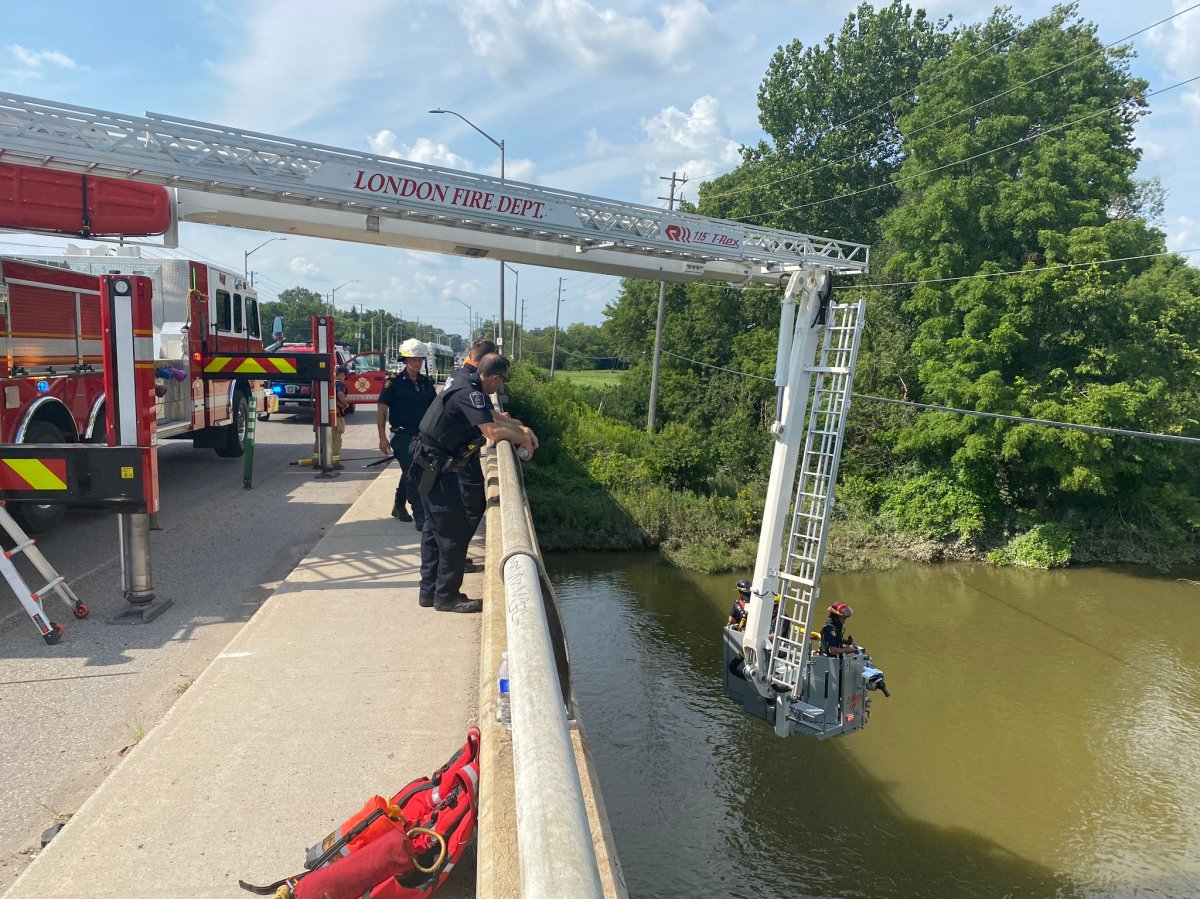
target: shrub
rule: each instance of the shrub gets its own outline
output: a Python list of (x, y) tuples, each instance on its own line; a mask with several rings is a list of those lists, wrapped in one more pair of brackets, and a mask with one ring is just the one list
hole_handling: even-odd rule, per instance
[(1075, 532), (1064, 525), (1044, 522), (1015, 537), (1004, 547), (988, 554), (989, 560), (998, 565), (1014, 565), (1031, 568), (1048, 569), (1066, 567), (1069, 563), (1078, 538)]

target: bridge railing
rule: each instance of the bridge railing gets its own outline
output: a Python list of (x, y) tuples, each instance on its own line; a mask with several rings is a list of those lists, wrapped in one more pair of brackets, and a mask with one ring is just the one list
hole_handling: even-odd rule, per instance
[[(482, 897), (578, 897), (584, 899), (627, 896), (606, 813), (572, 689), (566, 640), (554, 591), (545, 573), (518, 462), (511, 444), (502, 442), (492, 447), (484, 463), (488, 484), (487, 563), (480, 674), (480, 724), (483, 731), (477, 896)], [(499, 725), (497, 673), (503, 652), (508, 651), (512, 731)]]

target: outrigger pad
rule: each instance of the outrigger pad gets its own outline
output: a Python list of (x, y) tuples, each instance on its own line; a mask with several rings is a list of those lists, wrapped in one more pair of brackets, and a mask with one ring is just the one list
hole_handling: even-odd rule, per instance
[(257, 886), (239, 881), (239, 887), (261, 895), (276, 895), (283, 888), (296, 899), (425, 899), (445, 881), (474, 833), (477, 820), (480, 730), (471, 726), (464, 744), (435, 774), (414, 780), (386, 801), (382, 796), (371, 797), (361, 810), (307, 852), (304, 872), (269, 885)]

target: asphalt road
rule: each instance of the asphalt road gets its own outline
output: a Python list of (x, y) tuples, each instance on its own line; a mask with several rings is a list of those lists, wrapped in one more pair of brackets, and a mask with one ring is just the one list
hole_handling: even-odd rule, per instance
[[(41, 833), (61, 815), (69, 815), (91, 794), (128, 748), (148, 732), (311, 548), (379, 473), (396, 478), (395, 464), (363, 470), (364, 461), (346, 462), (346, 470), (332, 480), (315, 479), (311, 469), (287, 465), (310, 454), (312, 435), (310, 418), (285, 415), (257, 425), (253, 490), (243, 490), (243, 461), (218, 458), (211, 450), (194, 450), (188, 442), (169, 442), (159, 452), (161, 503), (159, 530), (151, 532), (152, 580), (157, 596), (175, 603), (150, 624), (114, 625), (107, 620), (128, 605), (122, 597), (116, 516), (99, 511), (72, 509), (62, 527), (38, 539), (39, 548), (92, 611), (89, 619), (77, 622), (57, 596), (46, 601), (47, 612), (67, 629), (59, 645), (47, 646), (2, 580), (0, 591), (0, 894), (7, 890), (26, 865)], [(343, 456), (379, 459), (374, 422), (375, 406), (366, 406), (348, 419)]]

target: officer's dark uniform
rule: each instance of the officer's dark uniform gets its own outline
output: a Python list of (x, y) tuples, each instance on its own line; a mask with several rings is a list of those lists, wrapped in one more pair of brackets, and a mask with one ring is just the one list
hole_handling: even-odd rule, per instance
[(454, 377), (430, 407), (420, 424), (420, 437), (414, 446), (413, 476), (418, 482), (424, 515), (422, 538), (420, 601), (423, 606), (435, 605), (439, 610), (478, 611), (478, 603), (467, 604), (460, 594), (468, 546), (474, 530), (463, 500), (458, 474), (478, 452), (484, 441), (479, 425), (493, 421), (493, 404), (484, 391), (477, 372), (463, 372), (463, 377)]
[(821, 631), (821, 646), (820, 651), (822, 655), (830, 655), (829, 648), (834, 647), (842, 647), (852, 645), (852, 641), (844, 636), (844, 622), (840, 617), (830, 614), (829, 619)]
[[(472, 538), (477, 531), (486, 509), (486, 492), (479, 453), (473, 455), (469, 463), (457, 474), (468, 519)], [(461, 368), (454, 371), (447, 380), (445, 387), (450, 388), (461, 380), (477, 376), (478, 371), (477, 366), (468, 361)]]
[(378, 400), (388, 406), (388, 421), (391, 432), (390, 443), (393, 453), (401, 468), (402, 475), (396, 489), (395, 500), (396, 508), (402, 509), (406, 498), (411, 505), (417, 528), (421, 528), (424, 516), (415, 481), (410, 476), (412, 461), (411, 442), (418, 434), (421, 420), (436, 397), (436, 390), (433, 380), (424, 374), (419, 374), (415, 382), (408, 377), (405, 370), (398, 375), (385, 381)]

